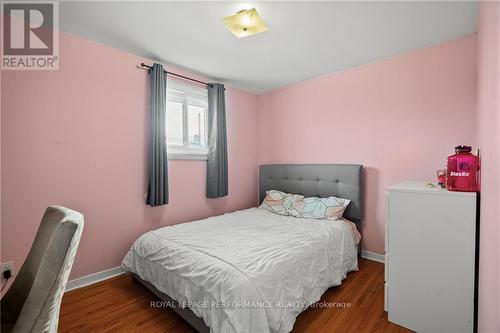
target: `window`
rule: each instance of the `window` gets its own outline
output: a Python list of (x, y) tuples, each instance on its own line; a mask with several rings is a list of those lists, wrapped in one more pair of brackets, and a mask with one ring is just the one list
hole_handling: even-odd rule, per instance
[(208, 95), (206, 87), (191, 84), (167, 77), (167, 103), (166, 107), (167, 137), (167, 142), (169, 159), (207, 159), (207, 125)]

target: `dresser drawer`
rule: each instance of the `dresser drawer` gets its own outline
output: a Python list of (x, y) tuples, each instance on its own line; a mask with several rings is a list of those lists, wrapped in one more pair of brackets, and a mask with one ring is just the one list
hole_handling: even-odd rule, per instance
[(385, 283), (384, 286), (384, 311), (388, 311), (388, 302), (389, 298), (388, 296), (389, 288), (388, 283)]
[(384, 233), (384, 237), (385, 241), (384, 246), (385, 252), (388, 252), (389, 250), (389, 204), (390, 194), (387, 192), (385, 192), (385, 214)]
[(385, 240), (385, 244), (384, 248), (386, 253), (389, 252), (389, 225), (387, 222), (384, 227)]
[(387, 282), (388, 282), (389, 266), (390, 262), (389, 258), (389, 254), (390, 253), (386, 252), (384, 260), (384, 281)]

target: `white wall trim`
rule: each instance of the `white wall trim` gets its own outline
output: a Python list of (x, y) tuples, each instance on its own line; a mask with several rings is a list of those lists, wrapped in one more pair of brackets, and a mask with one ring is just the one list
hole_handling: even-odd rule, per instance
[(385, 257), (384, 255), (369, 251), (362, 250), (361, 253), (361, 257), (366, 259), (382, 263), (386, 262), (385, 261)]
[(72, 280), (68, 281), (65, 291), (69, 291), (77, 289), (93, 284), (124, 274), (126, 272), (120, 267), (116, 267), (99, 272), (85, 276)]

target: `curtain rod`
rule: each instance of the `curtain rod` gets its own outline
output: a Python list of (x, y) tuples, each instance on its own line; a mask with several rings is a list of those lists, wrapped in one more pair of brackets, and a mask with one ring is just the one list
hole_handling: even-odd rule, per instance
[[(170, 75), (181, 78), (187, 80), (191, 81), (204, 85), (212, 87), (212, 84), (207, 83), (196, 79), (191, 78), (178, 74), (166, 71), (165, 69), (164, 72)], [(143, 69), (145, 69), (147, 68), (148, 70), (154, 68), (151, 66), (147, 65), (143, 63), (140, 64)]]

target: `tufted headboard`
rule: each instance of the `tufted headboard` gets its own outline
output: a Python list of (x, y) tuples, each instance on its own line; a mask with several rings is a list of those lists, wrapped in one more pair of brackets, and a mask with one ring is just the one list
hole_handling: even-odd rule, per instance
[(363, 215), (363, 190), (362, 165), (344, 164), (277, 164), (275, 165), (261, 165), (259, 169), (259, 203), (262, 202), (268, 190), (278, 190), (289, 193), (300, 194), (309, 197), (325, 197), (334, 196), (352, 200), (343, 216), (352, 221), (360, 228)]

